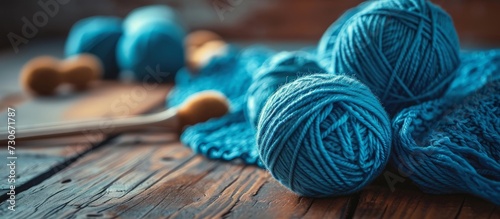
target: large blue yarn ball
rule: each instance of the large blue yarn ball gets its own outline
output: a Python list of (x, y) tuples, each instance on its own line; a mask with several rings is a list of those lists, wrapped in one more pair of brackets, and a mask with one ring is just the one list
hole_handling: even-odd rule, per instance
[(251, 85), (248, 90), (246, 98), (247, 100), (247, 107), (245, 111), (245, 115), (254, 128), (257, 127), (258, 117), (267, 100), (280, 86), (293, 81), (302, 76), (314, 73), (326, 73), (318, 64), (315, 59), (315, 57), (306, 52), (300, 51), (294, 52), (281, 52), (270, 58), (267, 62), (263, 64), (255, 75), (253, 75), (253, 80)]
[(100, 59), (104, 68), (104, 72), (103, 79), (114, 79), (118, 77), (119, 73), (119, 69), (116, 60), (116, 49), (117, 43), (122, 35), (122, 20), (116, 17), (96, 16), (83, 19), (74, 24), (71, 29), (65, 45), (65, 56), (68, 57), (83, 53), (89, 53), (94, 55)]
[(360, 190), (378, 176), (384, 168), (389, 158), (391, 147), (391, 130), (388, 116), (380, 103), (367, 86), (346, 76), (329, 74), (315, 74), (302, 77), (281, 87), (268, 99), (261, 113), (257, 130), (257, 145), (260, 156), (265, 166), (276, 179), (291, 190), (300, 195), (315, 197), (335, 196), (353, 193)]
[(142, 81), (158, 83), (173, 81), (178, 70), (184, 66), (185, 62), (184, 48), (183, 41), (186, 33), (182, 26), (178, 24), (174, 16), (163, 16), (162, 11), (168, 12), (169, 8), (166, 6), (147, 6), (135, 10), (127, 17), (124, 23), (124, 34), (118, 43), (117, 54), (118, 63), (121, 69), (133, 72), (137, 80)]
[(446, 12), (439, 7), (426, 0), (381, 0), (368, 2), (364, 8), (347, 20), (344, 25), (338, 25), (341, 29), (338, 33), (334, 44), (330, 51), (323, 51), (331, 53), (331, 71), (354, 76), (369, 87), (379, 98), (390, 115), (393, 115), (403, 108), (428, 100), (441, 97), (454, 77), (454, 71), (460, 65), (459, 54), (459, 40), (451, 18)]

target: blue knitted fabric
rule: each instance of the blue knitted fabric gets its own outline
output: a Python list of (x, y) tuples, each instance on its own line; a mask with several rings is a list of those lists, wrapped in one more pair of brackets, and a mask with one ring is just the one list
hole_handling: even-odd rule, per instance
[(447, 193), (468, 193), (482, 197), (500, 205), (500, 49), (484, 52), (467, 53), (462, 55), (462, 64), (458, 71), (458, 76), (451, 85), (444, 97), (405, 109), (396, 116), (393, 121), (394, 138), (392, 159), (396, 168), (413, 180), (424, 192), (440, 194)]
[(235, 49), (231, 49), (228, 55), (214, 59), (196, 75), (194, 76), (185, 68), (180, 70), (176, 76), (176, 85), (167, 100), (167, 106), (175, 106), (180, 104), (189, 96), (197, 92), (205, 90), (216, 90), (225, 94), (230, 101), (230, 113), (222, 118), (212, 119), (204, 123), (195, 125), (187, 128), (181, 136), (181, 141), (185, 144), (191, 147), (194, 151), (212, 159), (220, 159), (229, 161), (237, 159), (241, 159), (244, 163), (254, 165), (263, 166), (259, 158), (255, 145), (255, 131), (245, 119), (244, 110), (246, 107), (245, 95), (252, 81), (252, 76), (257, 70), (274, 52), (261, 46), (252, 46), (241, 51)]

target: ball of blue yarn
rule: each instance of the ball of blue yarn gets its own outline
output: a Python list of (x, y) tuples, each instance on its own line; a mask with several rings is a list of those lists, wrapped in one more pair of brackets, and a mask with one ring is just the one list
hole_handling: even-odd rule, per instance
[[(128, 70), (133, 72), (137, 80), (157, 83), (164, 82), (168, 82), (174, 80), (176, 72), (184, 66), (185, 60), (183, 41), (185, 34), (183, 27), (176, 22), (172, 16), (163, 16), (162, 12), (168, 6), (148, 6), (146, 7), (137, 9), (124, 21), (124, 34), (118, 43), (117, 54), (118, 64), (122, 70)], [(155, 14), (153, 9), (157, 9)]]
[(454, 71), (460, 63), (459, 58), (459, 40), (451, 18), (444, 10), (426, 0), (382, 0), (369, 2), (364, 8), (347, 20), (338, 33), (333, 48), (329, 51), (324, 52), (331, 52), (331, 71), (355, 76), (359, 80), (364, 83), (379, 97), (389, 114), (393, 115), (403, 108), (427, 100), (441, 97), (454, 77)]
[(248, 90), (246, 98), (247, 100), (247, 107), (245, 111), (245, 115), (254, 128), (257, 127), (258, 117), (267, 100), (280, 86), (293, 81), (302, 76), (314, 73), (324, 73), (325, 71), (319, 66), (315, 60), (315, 57), (306, 52), (300, 51), (294, 52), (281, 52), (272, 57), (265, 63), (262, 66), (254, 76), (252, 83)]
[(117, 43), (122, 34), (122, 20), (116, 17), (96, 16), (83, 19), (74, 24), (71, 29), (65, 45), (65, 56), (68, 57), (83, 53), (89, 53), (94, 55), (100, 59), (103, 64), (104, 70), (103, 79), (114, 79), (118, 77), (119, 73), (119, 69), (116, 60), (116, 54), (115, 54)]
[(391, 147), (391, 130), (388, 116), (378, 100), (366, 86), (356, 80), (345, 76), (328, 74), (316, 74), (302, 77), (281, 87), (267, 101), (260, 116), (257, 131), (257, 146), (262, 161), (266, 167), (276, 179), (291, 190), (301, 195), (316, 197), (334, 196), (348, 194), (358, 191), (369, 183), (381, 173), (389, 158)]

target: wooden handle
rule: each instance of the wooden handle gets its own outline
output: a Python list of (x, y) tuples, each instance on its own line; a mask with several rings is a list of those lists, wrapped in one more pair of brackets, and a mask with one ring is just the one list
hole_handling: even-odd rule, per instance
[[(90, 133), (97, 131), (103, 133), (110, 134), (144, 129), (151, 127), (165, 127), (175, 131), (178, 125), (178, 120), (176, 116), (176, 110), (169, 109), (160, 113), (150, 115), (120, 118), (101, 119), (73, 122), (68, 122), (27, 127), (18, 127), (16, 130), (16, 141), (21, 141), (42, 139), (64, 137), (73, 136), (73, 135)], [(0, 140), (7, 140), (8, 133), (4, 131), (0, 133)]]

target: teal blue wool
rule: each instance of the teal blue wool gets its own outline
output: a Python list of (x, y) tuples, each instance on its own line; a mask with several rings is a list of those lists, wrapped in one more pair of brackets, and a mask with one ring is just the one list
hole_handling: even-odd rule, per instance
[(168, 6), (156, 5), (136, 9), (129, 14), (124, 22), (124, 34), (118, 43), (117, 54), (118, 63), (121, 69), (130, 71), (134, 73), (136, 79), (140, 81), (149, 81), (160, 82), (168, 82), (173, 80), (177, 71), (184, 66), (185, 60), (183, 40), (185, 36), (185, 31), (176, 18), (174, 12)]
[(99, 58), (103, 65), (104, 69), (103, 79), (116, 79), (119, 74), (119, 69), (116, 61), (116, 57), (115, 53), (118, 41), (122, 34), (122, 19), (115, 17), (96, 16), (83, 19), (74, 24), (69, 33), (65, 47), (65, 56), (67, 57), (83, 53), (89, 53), (94, 55)]
[(323, 73), (325, 72), (317, 63), (314, 56), (302, 51), (295, 52), (284, 52), (278, 53), (260, 67), (256, 74), (253, 75), (253, 81), (247, 92), (247, 107), (245, 111), (247, 118), (254, 128), (257, 127), (258, 117), (268, 98), (270, 96), (281, 86), (285, 84), (293, 81), (302, 76), (317, 73)]
[(330, 26), (325, 32), (319, 42), (317, 46), (317, 57), (322, 67), (326, 69), (331, 72), (332, 70), (332, 60), (333, 55), (332, 50), (334, 46), (340, 31), (342, 30), (344, 25), (346, 24), (349, 19), (367, 6), (371, 4), (371, 2), (362, 3), (356, 7), (349, 9), (334, 22)]
[(182, 68), (176, 75), (176, 85), (166, 101), (169, 107), (176, 106), (180, 104), (189, 96), (200, 91), (207, 90), (216, 90), (226, 95), (230, 101), (230, 113), (222, 118), (212, 119), (206, 122), (189, 127), (185, 130), (181, 136), (181, 141), (192, 148), (197, 153), (202, 154), (211, 159), (217, 159), (229, 161), (238, 160), (247, 164), (263, 166), (259, 158), (255, 143), (255, 131), (245, 118), (244, 111), (246, 107), (246, 93), (252, 81), (252, 76), (268, 58), (272, 56), (274, 52), (260, 46), (252, 46), (241, 51), (233, 49), (228, 55), (212, 59), (207, 66), (202, 69), (198, 74), (191, 74), (186, 68)]
[(500, 205), (500, 50), (493, 51), (469, 53), (462, 57), (463, 65), (458, 69), (459, 74), (444, 97), (407, 108), (397, 115), (393, 120), (394, 138), (394, 143), (392, 160), (395, 166), (402, 174), (407, 176), (424, 191), (437, 194), (450, 193), (468, 193), (482, 197)]
[(332, 46), (320, 47), (319, 50), (326, 49), (326, 51), (318, 51), (319, 54), (329, 54), (323, 62), (331, 63), (329, 72), (346, 74), (354, 76), (369, 87), (379, 98), (388, 112), (392, 116), (403, 108), (428, 100), (437, 98), (443, 95), (454, 76), (454, 72), (459, 64), (459, 41), (451, 18), (444, 10), (426, 0), (382, 0), (367, 2), (359, 12), (353, 15), (343, 25), (333, 24), (341, 29), (337, 31), (328, 31), (321, 41), (330, 41), (329, 38), (335, 38)]
[(306, 196), (319, 197), (349, 194), (360, 190), (378, 176), (384, 168), (389, 159), (391, 147), (391, 131), (388, 115), (370, 89), (361, 83), (348, 77), (329, 74), (317, 74), (303, 77), (281, 87), (268, 100), (262, 111), (257, 130), (257, 143), (259, 154), (265, 166), (277, 180), (294, 192)]

